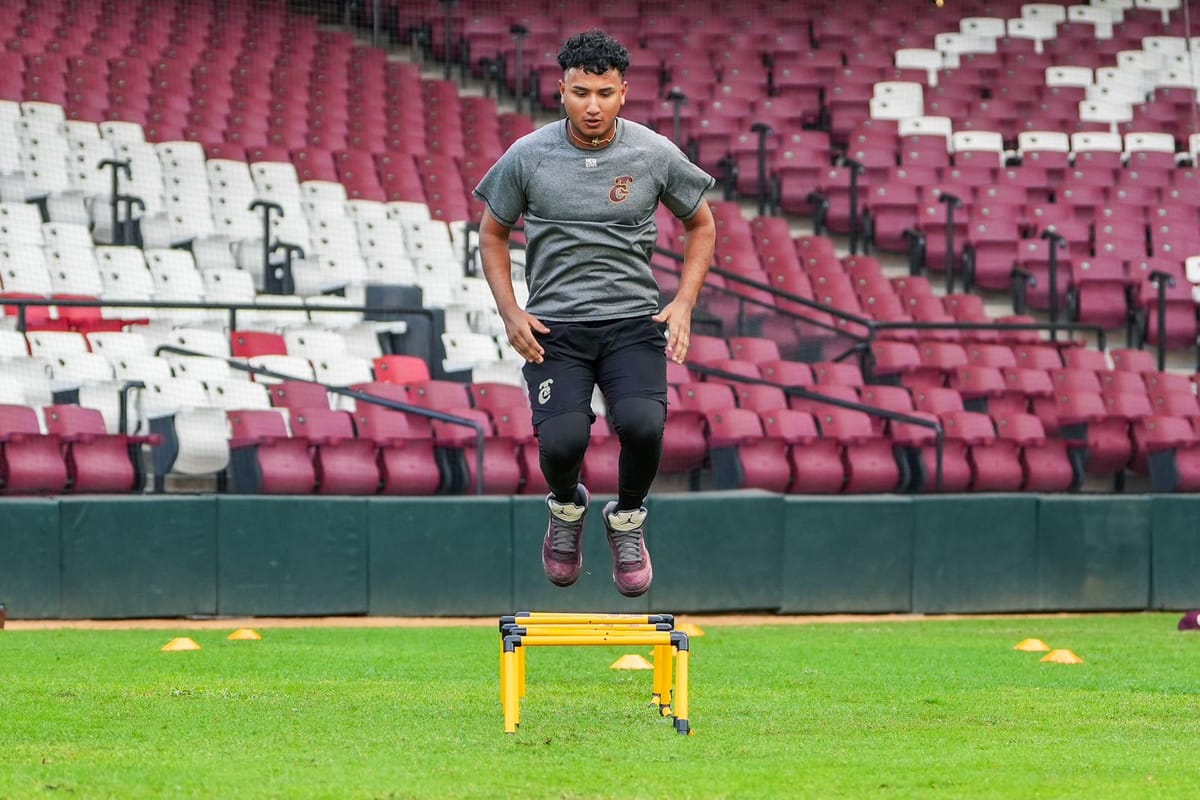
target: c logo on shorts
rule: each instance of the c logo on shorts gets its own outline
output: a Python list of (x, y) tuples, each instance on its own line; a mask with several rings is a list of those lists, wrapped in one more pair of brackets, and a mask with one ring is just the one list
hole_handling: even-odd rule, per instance
[(551, 387), (553, 383), (553, 379), (547, 379), (538, 385), (538, 403), (544, 405), (549, 402), (551, 395)]

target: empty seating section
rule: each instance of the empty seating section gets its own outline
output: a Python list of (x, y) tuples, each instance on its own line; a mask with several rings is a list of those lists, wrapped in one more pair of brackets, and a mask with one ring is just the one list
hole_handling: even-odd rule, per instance
[[(1147, 346), (1187, 355), (1200, 335), (1200, 129), (1193, 129), (1197, 82), (1181, 11), (1168, 3), (1052, 4), (899, 0), (873, 5), (825, 1), (741, 6), (704, 2), (688, 7), (650, 1), (593, 9), (585, 22), (617, 34), (632, 50), (626, 117), (655, 127), (721, 181), (711, 201), (717, 228), (714, 268), (700, 299), (687, 364), (671, 366), (661, 480), (665, 488), (758, 488), (782, 493), (977, 492), (1123, 490), (1127, 483), (1157, 491), (1200, 491), (1200, 415), (1194, 369), (1164, 371)], [(471, 230), (483, 211), (470, 191), (508, 143), (558, 114), (556, 48), (583, 22), (559, 4), (383, 0), (386, 20), (417, 61), (399, 59), (272, 0), (252, 3), (19, 0), (0, 26), (0, 494), (193, 490), (296, 494), (544, 494), (524, 379), (480, 273)], [(619, 443), (600, 403), (582, 476), (594, 492), (615, 493)], [(1104, 352), (1071, 335), (996, 326), (1050, 315), (1125, 334), (1127, 346)], [(683, 225), (661, 212), (655, 272), (667, 296), (677, 287)], [(380, 286), (407, 321), (371, 318), (361, 310)], [(454, 72), (488, 85), (484, 96), (462, 91)], [(523, 252), (514, 248), (514, 288), (524, 297)], [(417, 349), (425, 321), (437, 329)], [(421, 60), (446, 67), (439, 78)]]

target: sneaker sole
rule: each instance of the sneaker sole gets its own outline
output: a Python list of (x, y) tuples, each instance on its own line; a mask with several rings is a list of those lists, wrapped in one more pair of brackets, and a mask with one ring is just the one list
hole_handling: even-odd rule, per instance
[(644, 585), (646, 586), (636, 589), (630, 589), (626, 587), (622, 587), (616, 580), (616, 576), (614, 574), (614, 584), (615, 582), (619, 593), (626, 597), (634, 598), (642, 596), (650, 587), (652, 583), (652, 578)]

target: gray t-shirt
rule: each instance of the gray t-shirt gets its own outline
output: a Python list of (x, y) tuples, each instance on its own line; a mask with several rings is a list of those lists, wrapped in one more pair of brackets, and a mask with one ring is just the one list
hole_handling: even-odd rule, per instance
[(659, 307), (659, 288), (649, 264), (657, 238), (655, 212), (660, 201), (679, 218), (687, 219), (696, 213), (705, 193), (716, 181), (692, 162), (668, 139), (637, 123), (620, 119), (613, 143), (599, 150), (585, 151), (569, 143), (564, 120), (557, 120), (515, 141), (473, 190), (496, 220), (511, 228), (523, 216), (526, 236), (526, 278), (530, 294), (525, 310), (537, 318), (549, 321), (580, 321), (617, 319), (656, 313)]

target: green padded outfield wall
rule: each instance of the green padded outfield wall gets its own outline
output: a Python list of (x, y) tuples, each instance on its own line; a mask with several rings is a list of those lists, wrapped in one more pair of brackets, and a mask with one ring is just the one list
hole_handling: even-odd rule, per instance
[(784, 503), (782, 576), (780, 610), (784, 613), (877, 613), (908, 612), (911, 607), (911, 583), (913, 564), (913, 499), (904, 497), (885, 495), (860, 497), (849, 503), (845, 498), (814, 497)]
[(1200, 505), (1194, 497), (1160, 496), (1152, 499), (1151, 522), (1151, 570), (1152, 586), (1151, 607), (1155, 609), (1190, 609), (1200, 607)]
[(344, 497), (312, 498), (230, 495), (217, 498), (217, 560), (218, 614), (260, 616), (360, 615), (368, 612), (367, 573), (368, 499)]
[(912, 599), (912, 611), (918, 613), (966, 613), (1038, 611), (1038, 500), (1035, 496), (1013, 494), (968, 496), (960, 495), (922, 498), (914, 503)]
[(141, 497), (64, 497), (60, 503), (62, 615), (67, 618), (182, 617), (217, 613), (216, 581), (216, 500), (211, 497), (167, 496), (151, 502)]
[(652, 550), (655, 580), (649, 594), (653, 609), (685, 609), (698, 612), (778, 609), (782, 582), (784, 497), (760, 491), (706, 492), (655, 496), (648, 503), (648, 542)]
[(554, 588), (543, 577), (539, 558), (547, 513), (542, 497), (323, 498), (234, 495), (110, 496), (0, 499), (0, 597), (11, 619), (317, 615), (489, 616), (527, 609), (611, 611), (841, 613), (938, 613), (1184, 609), (1200, 607), (1200, 496), (1069, 496), (995, 495), (812, 497), (748, 492), (652, 495), (648, 531), (657, 580), (644, 598), (624, 599), (615, 590), (600, 511), (606, 498), (596, 497), (584, 534), (584, 573), (571, 589)]
[(372, 498), (368, 501), (369, 563), (369, 612), (373, 615), (486, 616), (512, 604), (512, 516), (514, 504), (508, 497), (470, 499), (434, 496), (430, 498)]
[[(1041, 610), (1143, 610), (1150, 607), (1150, 580), (1151, 512), (1154, 500), (1147, 496), (1109, 496), (1093, 497), (1043, 497), (1038, 504), (1039, 558), (1039, 590)], [(1193, 515), (1192, 531), (1196, 530), (1197, 517)], [(1199, 513), (1200, 505), (1192, 506)]]
[(0, 498), (0, 603), (4, 603), (8, 617), (28, 619), (62, 618), (61, 597), (61, 543), (59, 533), (60, 504), (54, 499)]

